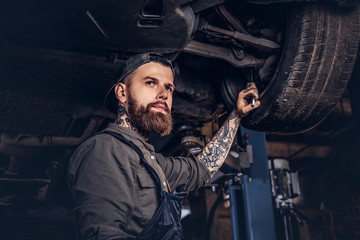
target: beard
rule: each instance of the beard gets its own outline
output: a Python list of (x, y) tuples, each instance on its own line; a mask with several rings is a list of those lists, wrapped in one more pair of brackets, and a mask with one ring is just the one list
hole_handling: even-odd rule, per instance
[[(128, 95), (128, 112), (131, 124), (134, 127), (144, 135), (148, 136), (151, 131), (161, 136), (169, 135), (172, 130), (173, 126), (171, 112), (166, 103), (167, 102), (159, 101), (149, 104), (145, 107), (138, 104), (137, 100), (132, 97), (129, 90)], [(150, 109), (157, 104), (163, 104), (165, 107), (165, 112), (157, 112)]]

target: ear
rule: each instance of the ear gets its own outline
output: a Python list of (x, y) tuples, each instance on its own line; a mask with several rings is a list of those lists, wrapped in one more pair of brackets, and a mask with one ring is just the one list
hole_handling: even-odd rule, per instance
[(116, 98), (118, 99), (120, 103), (125, 104), (126, 102), (127, 97), (126, 92), (126, 85), (122, 83), (118, 83), (115, 87), (115, 90), (114, 88)]

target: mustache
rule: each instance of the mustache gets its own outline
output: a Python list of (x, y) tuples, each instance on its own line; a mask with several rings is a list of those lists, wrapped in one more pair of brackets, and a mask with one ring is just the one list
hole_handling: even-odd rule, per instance
[(165, 106), (165, 111), (168, 113), (170, 113), (170, 110), (166, 102), (162, 101), (158, 101), (153, 103), (148, 104), (147, 108), (149, 109), (154, 106), (160, 104)]

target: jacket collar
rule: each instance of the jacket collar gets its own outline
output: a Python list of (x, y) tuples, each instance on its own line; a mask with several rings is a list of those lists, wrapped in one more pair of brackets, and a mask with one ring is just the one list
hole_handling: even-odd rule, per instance
[(108, 130), (121, 134), (128, 140), (134, 142), (135, 145), (134, 139), (135, 139), (144, 145), (144, 146), (147, 150), (151, 152), (155, 152), (154, 147), (154, 146), (147, 142), (145, 140), (139, 133), (128, 128), (122, 127), (114, 123), (109, 123), (108, 127), (107, 125), (107, 130)]

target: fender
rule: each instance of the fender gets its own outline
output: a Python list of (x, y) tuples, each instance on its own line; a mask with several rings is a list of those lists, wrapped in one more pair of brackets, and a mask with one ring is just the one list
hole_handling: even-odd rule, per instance
[(280, 3), (299, 2), (323, 2), (323, 3), (327, 2), (332, 2), (340, 6), (353, 6), (358, 4), (358, 0), (319, 0), (247, 0), (247, 2), (257, 4), (267, 4)]

